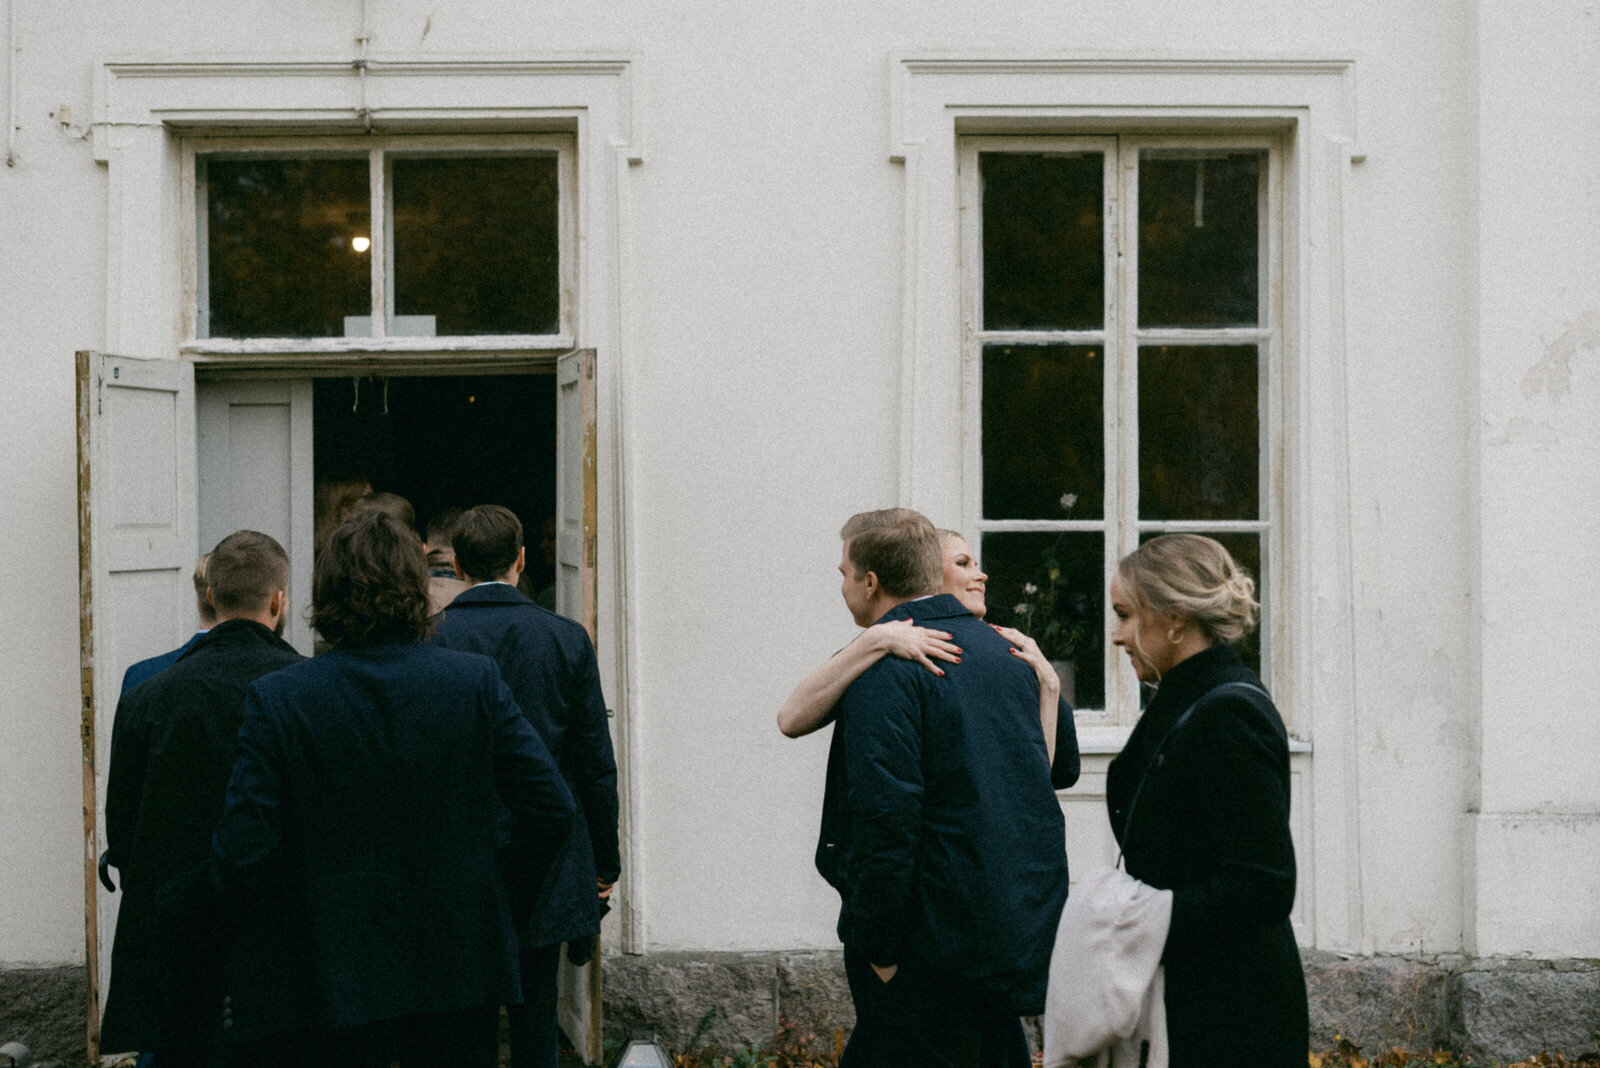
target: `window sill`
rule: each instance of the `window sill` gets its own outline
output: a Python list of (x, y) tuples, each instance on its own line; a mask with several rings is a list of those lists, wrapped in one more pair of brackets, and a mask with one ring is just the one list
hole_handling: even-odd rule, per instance
[[(1084, 756), (1115, 756), (1122, 751), (1132, 730), (1132, 725), (1086, 724), (1080, 721), (1076, 727), (1080, 752)], [(1292, 755), (1309, 754), (1314, 750), (1311, 742), (1291, 736), (1289, 740), (1289, 750)]]
[(422, 353), (474, 353), (547, 351), (564, 352), (575, 348), (571, 335), (503, 335), (444, 337), (333, 338), (237, 338), (196, 340), (184, 343), (180, 350), (185, 356), (226, 358), (235, 356)]
[(558, 358), (576, 347), (570, 335), (502, 336), (435, 338), (211, 339), (186, 343), (179, 347), (183, 357), (205, 371), (232, 370), (292, 370), (297, 373), (353, 373), (391, 375), (428, 369), (436, 372), (445, 363), (456, 373), (489, 373), (553, 369)]

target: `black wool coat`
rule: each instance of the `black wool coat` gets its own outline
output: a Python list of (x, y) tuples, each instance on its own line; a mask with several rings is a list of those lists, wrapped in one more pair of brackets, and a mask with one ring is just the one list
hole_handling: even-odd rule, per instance
[(529, 870), (507, 862), (506, 876), (524, 945), (541, 947), (598, 933), (601, 919), (596, 879), (615, 882), (620, 872), (617, 770), (595, 653), (585, 629), (576, 622), (538, 607), (512, 585), (482, 582), (459, 594), (435, 620), (434, 645), (492, 656), (527, 719), (550, 750), (578, 806), (573, 832), (546, 863)]
[(912, 960), (948, 975), (974, 980), (1006, 996), (1021, 1015), (1041, 1011), (1050, 949), (1069, 883), (1063, 818), (1055, 789), (1072, 785), (1078, 774), (1079, 752), (1070, 708), (1061, 705), (1054, 775), (1040, 727), (1038, 685), (1033, 669), (1012, 654), (1010, 645), (947, 594), (903, 603), (884, 616), (950, 632), (963, 651), (960, 664), (945, 664), (943, 678), (914, 662), (886, 656), (861, 675), (840, 699), (831, 747), (817, 867), (844, 899), (837, 930), (842, 941), (882, 966)]
[[(1265, 1068), (1303, 1068), (1309, 1047), (1305, 978), (1289, 918), (1295, 895), (1296, 867), (1289, 826), (1289, 773), (1287, 735), (1280, 716), (1267, 695), (1235, 687), (1209, 698), (1206, 694), (1225, 682), (1261, 683), (1230, 646), (1217, 645), (1176, 665), (1165, 677), (1106, 777), (1111, 824), (1131, 875), (1152, 886), (1173, 891), (1171, 926), (1163, 958), (1171, 1068), (1247, 1063)], [(1192, 705), (1196, 709), (1180, 729), (1172, 727)]]
[(149, 1050), (183, 1041), (172, 1029), (203, 1032), (212, 1025), (221, 963), (214, 915), (203, 908), (176, 915), (157, 895), (163, 885), (202, 866), (210, 857), (211, 836), (222, 813), (225, 789), (236, 754), (247, 689), (254, 680), (301, 660), (301, 655), (260, 623), (231, 619), (193, 640), (172, 666), (123, 694), (115, 714), (105, 810), (108, 862), (120, 871), (122, 895), (112, 954), (109, 992), (102, 1022), (101, 1044), (107, 1050)]
[(215, 879), (243, 924), (230, 966), (231, 1037), (249, 1039), (288, 1030), (331, 1031), (379, 1023), (404, 1016), (510, 1003), (520, 999), (515, 932), (497, 864), (494, 819), (496, 795), (541, 838), (553, 843), (570, 833), (574, 803), (547, 749), (522, 715), (492, 659), (411, 641), (342, 646), (259, 680), (248, 692), (238, 754), (212, 847)]

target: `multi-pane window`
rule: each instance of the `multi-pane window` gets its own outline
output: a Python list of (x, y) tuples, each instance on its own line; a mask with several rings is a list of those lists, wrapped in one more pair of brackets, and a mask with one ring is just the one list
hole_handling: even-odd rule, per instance
[[(1126, 722), (1138, 708), (1138, 686), (1108, 639), (1107, 587), (1118, 559), (1150, 536), (1186, 530), (1216, 537), (1256, 577), (1265, 617), (1273, 590), (1275, 396), (1280, 332), (1276, 310), (1276, 157), (1268, 141), (1123, 137), (968, 139), (961, 146), (967, 358), (967, 456), (969, 521), (982, 535), (981, 557), (990, 577), (990, 619), (1031, 632), (1062, 673), (1075, 706)], [(1242, 649), (1248, 663), (1265, 669), (1264, 626)]]
[(299, 151), (260, 144), (202, 142), (191, 145), (195, 212), (194, 339), (513, 338), (522, 343), (568, 335), (571, 171), (570, 138), (522, 136), (445, 142), (421, 137), (318, 143)]

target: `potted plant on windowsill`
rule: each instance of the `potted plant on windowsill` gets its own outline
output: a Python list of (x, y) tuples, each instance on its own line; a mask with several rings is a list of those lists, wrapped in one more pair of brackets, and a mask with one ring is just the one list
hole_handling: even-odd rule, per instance
[(1070, 704), (1075, 704), (1076, 654), (1088, 643), (1089, 633), (1083, 617), (1087, 613), (1088, 599), (1083, 593), (1062, 594), (1060, 578), (1060, 569), (1054, 560), (1047, 557), (1048, 563), (1041, 569), (1040, 582), (1028, 582), (1023, 587), (1023, 601), (1014, 608), (1019, 620), (1018, 629), (1032, 638), (1055, 670), (1061, 683), (1061, 695)]
[[(1017, 628), (1034, 640), (1060, 679), (1062, 697), (1075, 706), (1076, 655), (1091, 642), (1090, 599), (1085, 593), (1068, 591), (1062, 579), (1062, 568), (1057, 554), (1060, 538), (1040, 555), (1040, 563), (1034, 578), (1022, 586), (1022, 601), (1013, 609), (1018, 619)], [(1062, 509), (1069, 514), (1077, 500), (1076, 494), (1064, 494), (1061, 499)]]

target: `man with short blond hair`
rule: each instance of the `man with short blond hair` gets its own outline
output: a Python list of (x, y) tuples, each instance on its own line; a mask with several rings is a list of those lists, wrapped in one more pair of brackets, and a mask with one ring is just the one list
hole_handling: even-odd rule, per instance
[(182, 646), (162, 654), (139, 661), (127, 668), (122, 679), (120, 693), (124, 693), (169, 667), (201, 636), (214, 626), (217, 620), (216, 612), (206, 597), (207, 584), (206, 571), (210, 553), (205, 553), (200, 557), (192, 574), (192, 581), (196, 596), (196, 607), (201, 626)]
[(887, 656), (868, 668), (841, 697), (829, 757), (817, 867), (843, 899), (838, 925), (857, 1021), (840, 1068), (922, 1068), (1028, 1068), (1030, 1057), (1018, 1016), (1042, 1012), (1048, 955), (1068, 885), (1062, 814), (1051, 781), (1050, 757), (1039, 727), (1037, 678), (1006, 642), (940, 588), (942, 559), (937, 531), (925, 517), (904, 508), (856, 514), (842, 527), (841, 593), (858, 626), (900, 619), (950, 632), (963, 653), (938, 676), (912, 661)]

